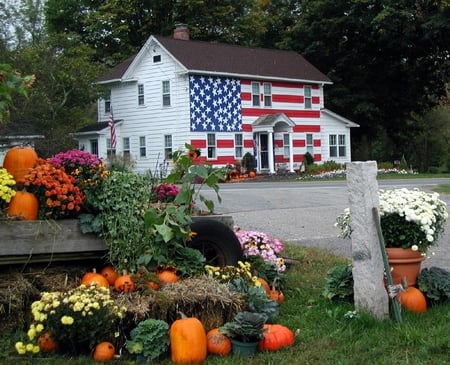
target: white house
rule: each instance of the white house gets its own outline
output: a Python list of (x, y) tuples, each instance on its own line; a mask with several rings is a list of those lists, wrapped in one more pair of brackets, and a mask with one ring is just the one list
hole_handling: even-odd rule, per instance
[[(188, 143), (201, 150), (201, 160), (221, 167), (239, 161), (249, 151), (256, 159), (258, 172), (274, 173), (281, 164), (292, 172), (299, 168), (306, 152), (310, 152), (318, 163), (331, 160), (341, 163), (349, 162), (351, 158), (350, 145), (350, 128), (358, 125), (324, 108), (324, 86), (332, 82), (323, 74), (296, 52), (270, 49), (254, 48), (190, 40), (188, 30), (185, 26), (176, 26), (173, 37), (151, 36), (139, 52), (113, 69), (98, 82), (107, 88), (106, 96), (98, 101), (98, 122), (75, 133), (79, 146), (104, 158), (112, 154), (128, 156), (133, 160), (137, 171), (153, 171), (161, 164), (169, 161), (173, 151), (181, 149)], [(116, 144), (111, 143), (112, 129), (107, 122), (113, 116)]]

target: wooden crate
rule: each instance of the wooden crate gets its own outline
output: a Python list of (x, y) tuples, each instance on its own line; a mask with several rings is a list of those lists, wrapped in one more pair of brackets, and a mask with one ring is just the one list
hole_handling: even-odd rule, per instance
[(99, 258), (106, 254), (107, 250), (104, 241), (94, 234), (82, 234), (78, 226), (78, 220), (72, 219), (55, 221), (51, 220), (25, 221), (0, 221), (0, 265), (22, 263), (29, 263), (74, 260), (82, 260), (92, 258)]

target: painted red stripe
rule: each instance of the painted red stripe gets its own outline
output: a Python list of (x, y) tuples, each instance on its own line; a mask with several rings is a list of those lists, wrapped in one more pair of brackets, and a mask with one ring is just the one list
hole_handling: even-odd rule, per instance
[(242, 124), (242, 131), (245, 132), (252, 132), (252, 125), (250, 124)]
[(273, 94), (272, 97), (272, 101), (275, 102), (297, 103), (303, 103), (304, 101), (304, 97), (299, 95), (289, 95)]
[(305, 147), (306, 145), (305, 140), (293, 140), (292, 143), (293, 143), (293, 147)]
[(320, 110), (300, 110), (278, 109), (252, 108), (243, 108), (242, 113), (243, 116), (252, 116), (257, 117), (268, 113), (266, 112), (275, 113), (285, 113), (288, 117), (297, 118), (320, 118)]
[(206, 148), (206, 140), (202, 139), (191, 139), (190, 142), (191, 145), (196, 148)]
[(233, 148), (234, 146), (234, 140), (228, 139), (218, 139), (217, 142), (217, 147), (220, 148)]
[(303, 84), (299, 83), (295, 83), (281, 82), (272, 82), (272, 87), (289, 88), (303, 88)]
[(316, 97), (312, 97), (312, 104), (320, 104), (320, 97), (314, 96)]
[(251, 99), (251, 93), (249, 92), (241, 92), (241, 100), (246, 101), (250, 101)]
[(321, 145), (321, 140), (314, 140), (313, 142), (313, 146), (318, 147), (322, 146)]
[(297, 125), (293, 127), (294, 132), (300, 133), (313, 132), (320, 132), (320, 125)]
[(244, 148), (253, 148), (254, 146), (253, 144), (253, 140), (244, 140)]

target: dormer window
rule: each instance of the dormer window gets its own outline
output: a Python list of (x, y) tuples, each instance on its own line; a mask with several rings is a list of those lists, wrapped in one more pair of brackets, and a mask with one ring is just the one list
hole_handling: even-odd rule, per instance
[(153, 63), (156, 63), (161, 62), (161, 55), (157, 55), (153, 56)]

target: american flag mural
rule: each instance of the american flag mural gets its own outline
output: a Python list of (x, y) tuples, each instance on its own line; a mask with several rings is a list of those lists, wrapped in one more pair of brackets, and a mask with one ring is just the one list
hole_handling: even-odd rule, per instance
[(242, 131), (241, 94), (241, 85), (238, 79), (229, 78), (197, 76), (190, 76), (189, 84), (190, 94), (190, 117), (191, 131), (196, 132), (238, 132)]

